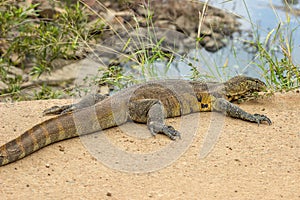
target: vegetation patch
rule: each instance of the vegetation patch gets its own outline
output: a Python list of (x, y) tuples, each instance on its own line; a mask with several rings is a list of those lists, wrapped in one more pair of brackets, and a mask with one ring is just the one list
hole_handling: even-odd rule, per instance
[[(0, 1), (0, 100), (16, 100), (64, 98), (74, 95), (81, 88), (73, 82), (76, 77), (60, 80), (44, 80), (45, 76), (55, 76), (57, 70), (93, 55), (97, 63), (104, 62), (96, 66), (98, 70), (94, 77), (85, 79), (87, 85), (94, 84), (101, 86), (108, 86), (112, 89), (120, 89), (137, 82), (137, 77), (141, 77), (145, 80), (163, 77), (176, 63), (185, 62), (190, 69), (190, 79), (198, 80), (207, 77), (211, 78), (224, 73), (212, 74), (205, 74), (197, 68), (197, 58), (191, 58), (194, 62), (186, 61), (187, 51), (180, 50), (181, 45), (188, 50), (204, 48), (208, 51), (214, 52), (224, 47), (235, 32), (240, 32), (239, 27), (238, 17), (210, 6), (206, 3), (172, 0), (151, 2), (153, 1), (109, 1), (105, 0), (91, 1), (87, 3), (80, 1), (76, 3), (69, 1), (42, 1), (36, 4), (30, 3), (18, 3), (12, 0)], [(273, 91), (288, 91), (299, 87), (300, 79), (300, 66), (294, 62), (292, 55), (294, 32), (288, 21), (278, 21), (278, 26), (271, 30), (263, 42), (257, 32), (256, 26), (252, 26), (253, 40), (246, 42), (255, 49), (256, 60), (252, 63), (258, 67), (269, 88)], [(103, 47), (107, 47), (114, 53), (114, 57), (107, 56), (103, 60)], [(170, 30), (179, 34), (175, 35), (169, 32), (161, 32), (157, 30)], [(158, 64), (164, 64), (163, 71), (158, 70)], [(131, 73), (126, 73), (126, 66), (130, 66)], [(179, 42), (172, 46), (171, 38)], [(221, 66), (207, 66), (219, 70)], [(105, 46), (109, 38), (113, 41)], [(122, 41), (119, 47), (116, 43), (118, 40)]]

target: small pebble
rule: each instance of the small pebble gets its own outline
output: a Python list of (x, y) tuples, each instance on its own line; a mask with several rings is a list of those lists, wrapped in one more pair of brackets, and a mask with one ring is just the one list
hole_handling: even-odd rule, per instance
[(110, 197), (112, 196), (112, 193), (108, 192), (107, 193), (106, 195)]

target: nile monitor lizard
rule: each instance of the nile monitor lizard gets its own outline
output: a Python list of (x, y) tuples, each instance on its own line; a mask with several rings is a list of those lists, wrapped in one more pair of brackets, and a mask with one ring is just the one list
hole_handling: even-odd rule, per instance
[(66, 106), (55, 106), (45, 111), (46, 114), (59, 114), (59, 115), (34, 126), (18, 137), (0, 147), (0, 166), (16, 161), (50, 144), (84, 134), (92, 133), (103, 129), (107, 129), (124, 123), (130, 120), (141, 123), (146, 123), (152, 135), (159, 133), (167, 135), (171, 140), (180, 137), (180, 133), (171, 126), (165, 124), (163, 120), (167, 117), (175, 117), (201, 111), (217, 111), (222, 112), (228, 116), (260, 124), (261, 122), (265, 121), (270, 125), (271, 121), (267, 116), (258, 114), (249, 114), (230, 102), (231, 101), (249, 97), (255, 92), (261, 91), (265, 89), (265, 84), (260, 80), (248, 77), (241, 76), (237, 76), (224, 83), (205, 83), (197, 81), (175, 80), (168, 80), (156, 81), (132, 86), (128, 88), (124, 89), (110, 97), (102, 98), (98, 94), (95, 99), (91, 98), (83, 100), (77, 104)]

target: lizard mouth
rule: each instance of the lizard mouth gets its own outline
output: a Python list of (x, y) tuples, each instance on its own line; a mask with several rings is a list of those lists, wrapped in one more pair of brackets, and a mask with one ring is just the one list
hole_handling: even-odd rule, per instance
[(254, 90), (252, 91), (250, 91), (242, 95), (241, 95), (237, 98), (235, 100), (240, 103), (240, 102), (244, 102), (257, 99), (261, 97), (265, 94), (265, 92)]
[(265, 92), (260, 92), (257, 90), (252, 90), (242, 94), (229, 95), (228, 94), (227, 99), (232, 102), (238, 101), (236, 102), (243, 102), (256, 99), (263, 94), (260, 94)]

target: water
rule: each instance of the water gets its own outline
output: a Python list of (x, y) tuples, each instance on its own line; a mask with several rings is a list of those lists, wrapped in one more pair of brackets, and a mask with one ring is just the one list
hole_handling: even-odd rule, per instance
[[(243, 40), (253, 40), (253, 38), (249, 38), (246, 33), (247, 31), (252, 32), (257, 29), (257, 33), (256, 37), (259, 36), (259, 39), (263, 44), (270, 31), (277, 28), (279, 22), (282, 22), (282, 27), (288, 26), (291, 30), (295, 29), (293, 36), (293, 59), (295, 64), (299, 67), (300, 61), (300, 21), (298, 16), (292, 15), (290, 12), (287, 16), (286, 12), (277, 7), (284, 6), (284, 1), (278, 0), (234, 0), (230, 1), (218, 0), (209, 1), (209, 4), (219, 8), (224, 9), (241, 17), (240, 22), (242, 23), (241, 27), (243, 31), (243, 35), (236, 34), (233, 40), (228, 42), (228, 46), (215, 53), (206, 52), (204, 49), (194, 51), (191, 55), (197, 57), (196, 61), (189, 60), (188, 62), (192, 62), (194, 66), (196, 66), (200, 73), (204, 75), (212, 75), (217, 77), (221, 80), (223, 80), (230, 76), (238, 74), (243, 74), (255, 77), (261, 78), (262, 71), (253, 63), (258, 62), (258, 59), (254, 52), (250, 53), (242, 47)], [(179, 71), (170, 71), (169, 76), (188, 77), (191, 75), (190, 67), (183, 62), (178, 64)], [(280, 48), (275, 44), (273, 44), (269, 47), (275, 50)], [(300, 5), (297, 1), (296, 5), (292, 5), (293, 8), (300, 9)], [(289, 25), (286, 24), (288, 15), (290, 17), (290, 21)]]

